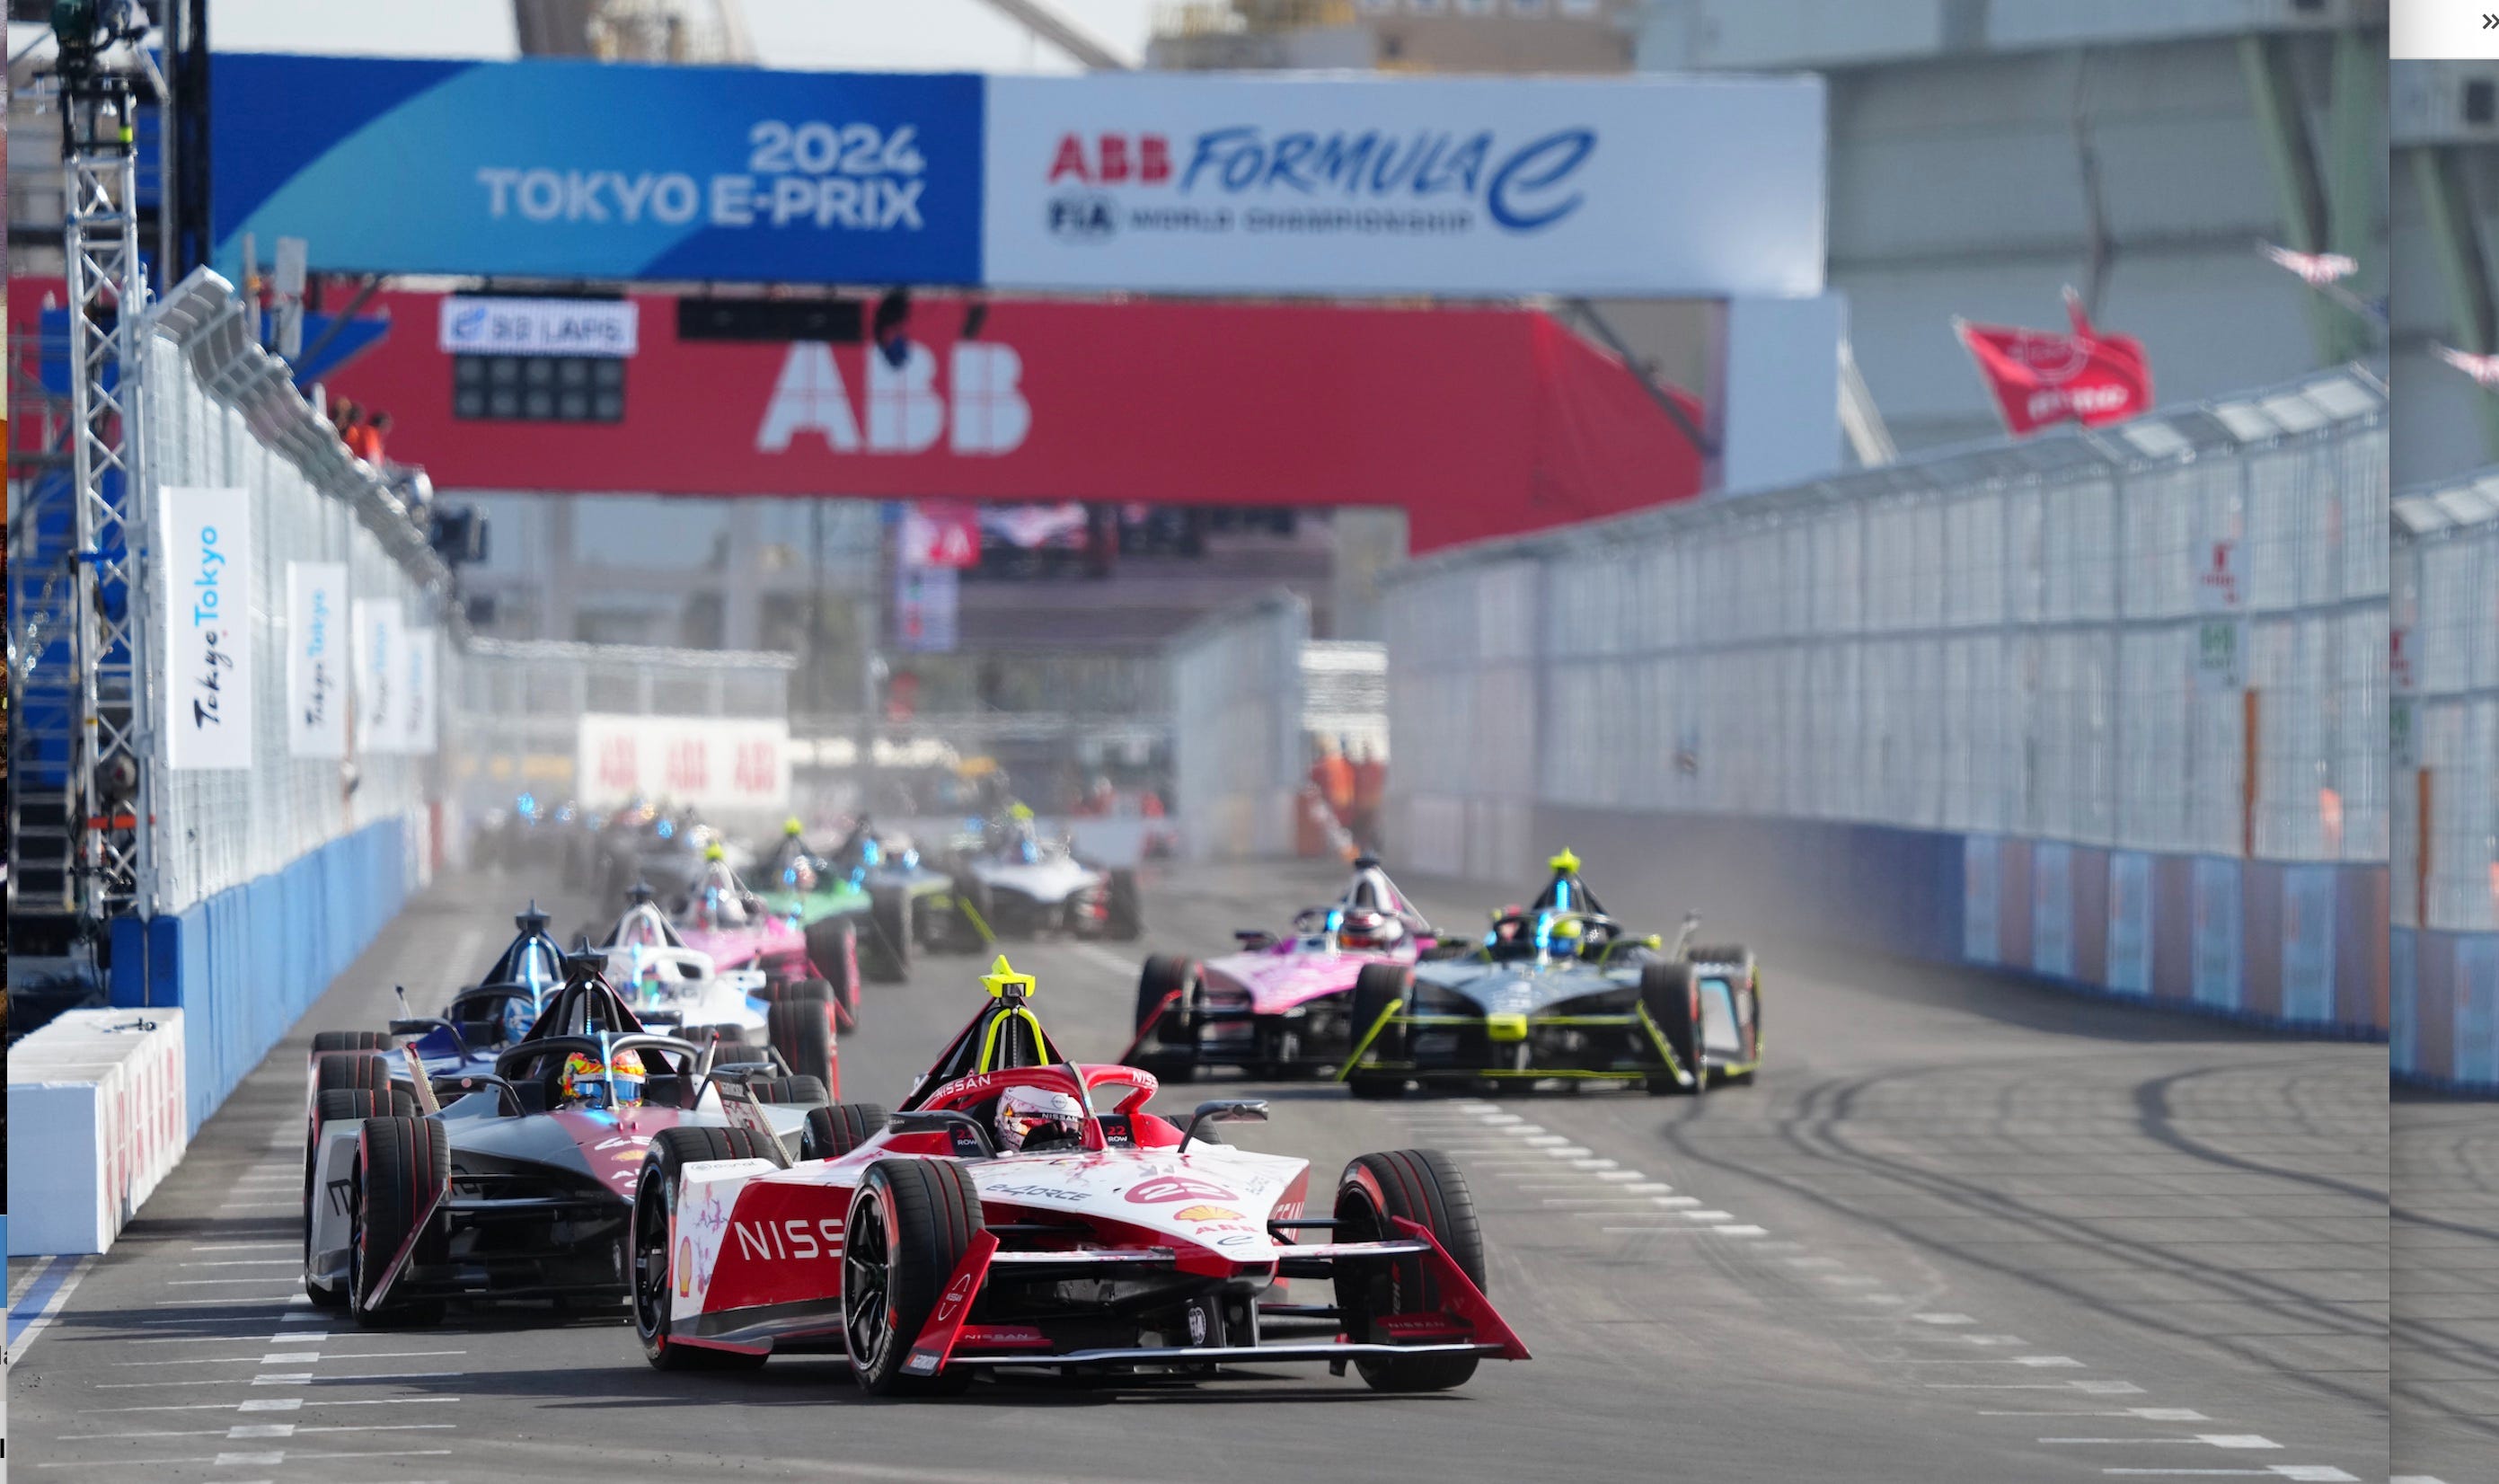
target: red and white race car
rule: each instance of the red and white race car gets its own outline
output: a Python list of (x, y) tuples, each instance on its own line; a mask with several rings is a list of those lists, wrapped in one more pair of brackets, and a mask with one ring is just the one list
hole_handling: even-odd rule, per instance
[[(1374, 1389), (1421, 1392), (1462, 1385), (1483, 1358), (1526, 1359), (1528, 1351), (1486, 1300), (1483, 1240), (1465, 1179), (1442, 1153), (1411, 1149), (1357, 1156), (1318, 1211), (1310, 1211), (1309, 1162), (1233, 1148), (1209, 1139), (1206, 1124), (1265, 1119), (1263, 1102), (1204, 1103), (1182, 1124), (1147, 1112), (1156, 1079), (1139, 1068), (1062, 1061), (1027, 1005), (1033, 983), (999, 960), (983, 982), (992, 997), (894, 1112), (845, 1103), (812, 1113), (801, 1162), (730, 1157), (724, 1130), (673, 1129), (658, 1135), (642, 1167), (633, 1229), (635, 1320), (648, 1359), (659, 1369), (754, 1367), (773, 1353), (846, 1351), (860, 1383), (871, 1392), (959, 1390), (979, 1371), (1004, 1370), (1210, 1375), (1224, 1364), (1324, 1361), (1339, 1374), (1350, 1364)], [(1026, 1124), (1000, 1112), (1050, 1104), (1067, 1115)]]
[(1438, 946), (1438, 934), (1372, 856), (1356, 859), (1349, 882), (1336, 902), (1298, 913), (1289, 933), (1238, 930), (1239, 951), (1201, 962), (1177, 955), (1153, 955), (1142, 968), (1136, 997), (1136, 1036), (1120, 1059), (1174, 1081), (1187, 1081), (1201, 1067), (1235, 1065), (1263, 1078), (1333, 1072), (1349, 1057), (1357, 1033), (1351, 1021), (1352, 992), (1365, 967), (1409, 968)]

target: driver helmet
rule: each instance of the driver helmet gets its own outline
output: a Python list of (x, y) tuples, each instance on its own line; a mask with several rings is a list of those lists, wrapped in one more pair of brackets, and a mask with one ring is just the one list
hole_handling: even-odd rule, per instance
[(1354, 908), (1344, 911), (1339, 929), (1340, 946), (1350, 949), (1382, 950), (1393, 948), (1405, 938), (1404, 924), (1394, 916), (1370, 908)]
[(1000, 1097), (995, 1117), (1000, 1151), (1013, 1152), (1022, 1149), (1038, 1135), (1042, 1145), (1078, 1142), (1082, 1137), (1083, 1110), (1076, 1097), (1060, 1091), (1025, 1086), (1009, 1087)]
[(503, 1039), (505, 1044), (515, 1044), (525, 1037), (535, 1024), (538, 1012), (536, 1004), (531, 999), (516, 996), (503, 1001), (501, 1016)]
[(560, 1082), (560, 1097), (566, 1104), (600, 1109), (629, 1107), (641, 1103), (646, 1070), (637, 1053), (630, 1049), (613, 1055), (612, 1062), (604, 1063), (590, 1053), (576, 1050), (568, 1055)]

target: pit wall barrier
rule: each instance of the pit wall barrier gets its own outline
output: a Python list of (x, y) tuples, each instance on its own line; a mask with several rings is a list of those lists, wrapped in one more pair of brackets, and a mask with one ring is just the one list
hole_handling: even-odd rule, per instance
[(8, 1227), (9, 1256), (103, 1253), (181, 1156), (187, 1145), (185, 1016), (178, 1010), (135, 1012), (117, 1009), (69, 1011), (9, 1049), (9, 1125), (22, 1157), (9, 1163), (9, 1203), (18, 1219)]
[[(1391, 856), (1393, 868), (1529, 887), (1543, 855), (1568, 845), (1609, 904), (1668, 914), (1690, 909), (1704, 918), (1704, 937), (1793, 935), (1913, 958), (2005, 970), (2084, 991), (2250, 1023), (2364, 1039), (2381, 1037), (2390, 1007), (2384, 867), (2273, 862), (2150, 853), (1870, 824), (1540, 807), (1507, 819), (1481, 815), (1437, 830), (1391, 827), (1397, 838), (1418, 842)], [(2490, 956), (2483, 983), (2499, 988), (2499, 955)], [(1427, 821), (1444, 801), (1413, 799)]]
[(395, 816), (326, 843), (276, 871), (224, 889), (174, 915), (114, 921), (111, 995), (116, 1009), (179, 1009), (185, 1027), (185, 1137), (196, 1133), (249, 1072), (282, 1040), (312, 1004), (398, 913), (428, 863), (411, 821)]

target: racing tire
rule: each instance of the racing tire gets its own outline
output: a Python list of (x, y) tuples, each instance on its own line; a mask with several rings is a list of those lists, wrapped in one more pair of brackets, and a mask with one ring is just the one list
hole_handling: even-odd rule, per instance
[(319, 1054), (314, 1059), (314, 1096), (336, 1089), (355, 1089), (385, 1093), (390, 1089), (392, 1079), (389, 1058), (381, 1053), (367, 1051), (335, 1051)]
[(1688, 948), (1684, 955), (1687, 960), (1698, 963), (1732, 964), (1749, 966), (1752, 960), (1747, 950), (1739, 945), (1696, 945)]
[(316, 1196), (317, 1163), (322, 1132), (327, 1124), (344, 1119), (360, 1120), (382, 1115), (386, 1108), (381, 1094), (359, 1088), (335, 1088), (317, 1095), (306, 1151), (303, 1188), (305, 1292), (314, 1307), (335, 1310), (346, 1307), (350, 1298), (344, 1285), (316, 1282), (311, 1276), (313, 1206)]
[(386, 1052), (392, 1048), (391, 1039), (384, 1033), (368, 1031), (343, 1030), (315, 1032), (310, 1053), (315, 1057), (334, 1052)]
[(1196, 1040), (1193, 1015), (1200, 975), (1199, 964), (1182, 955), (1158, 954), (1148, 957), (1141, 971), (1136, 994), (1135, 1028), (1141, 1035), (1151, 1022), (1155, 1026), (1151, 1046), (1168, 1051), (1194, 1050)]
[(1125, 869), (1116, 869), (1110, 873), (1105, 901), (1104, 935), (1113, 941), (1131, 942), (1138, 940), (1143, 934), (1142, 903), (1135, 872)]
[(1689, 1086), (1669, 1071), (1649, 1076), (1645, 1088), (1654, 1096), (1688, 1090), (1697, 1095), (1705, 1090), (1708, 1075), (1704, 1055), (1704, 1028), (1698, 981), (1690, 962), (1657, 962), (1643, 966), (1639, 988), (1639, 1003), (1690, 1078)]
[(809, 1110), (801, 1148), (802, 1160), (831, 1160), (848, 1154), (884, 1129), (892, 1114), (879, 1104), (832, 1104)]
[(866, 931), (861, 940), (863, 973), (883, 983), (901, 983), (909, 978), (916, 946), (913, 900), (906, 890), (889, 889), (871, 893)]
[(835, 1001), (854, 1016), (860, 1001), (861, 971), (859, 931), (848, 919), (824, 919), (808, 926), (805, 936), (809, 958), (819, 978), (829, 986)]
[(877, 1396), (944, 1394), (963, 1390), (972, 1377), (960, 1368), (929, 1377), (907, 1373), (908, 1350), (936, 1308), (948, 1283), (985, 1223), (978, 1190), (966, 1167), (948, 1159), (894, 1158), (872, 1163), (853, 1198), (844, 1231), (842, 1294), (845, 1347), (856, 1378), (864, 1391)]
[(817, 1003), (828, 1007), (837, 1031), (855, 1028), (856, 1020), (851, 1009), (843, 1004), (834, 986), (828, 981), (817, 978), (767, 984), (754, 995), (768, 1005), (787, 1003)]
[(827, 1104), (830, 1101), (828, 1089), (820, 1080), (812, 1076), (798, 1075), (785, 1078), (762, 1081), (750, 1084), (758, 1103), (783, 1105)]
[(351, 1228), (349, 1291), (356, 1322), (365, 1328), (435, 1324), (442, 1318), (443, 1305), (439, 1299), (398, 1300), (376, 1309), (370, 1305), (389, 1265), (412, 1237), (418, 1244), (411, 1262), (425, 1260), (429, 1242), (418, 1230), (448, 1189), (450, 1171), (448, 1129), (438, 1119), (386, 1116), (364, 1120), (355, 1171), (355, 1194)]
[[(1487, 1285), (1482, 1233), (1467, 1181), (1445, 1155), (1435, 1149), (1406, 1149), (1359, 1155), (1347, 1165), (1340, 1180), (1333, 1215), (1341, 1223), (1333, 1239), (1342, 1242), (1391, 1240), (1400, 1235), (1389, 1218), (1401, 1218), (1424, 1227), (1479, 1292)], [(1406, 1257), (1340, 1267), (1335, 1292), (1348, 1337), (1370, 1339), (1372, 1316), (1432, 1312), (1444, 1304), (1438, 1281), (1421, 1258)], [(1419, 1392), (1446, 1390), (1465, 1383), (1477, 1368), (1476, 1355), (1357, 1358), (1355, 1367), (1374, 1391)]]
[(679, 1127), (663, 1130), (650, 1145), (637, 1181), (632, 1218), (633, 1289), (630, 1296), (634, 1325), (648, 1363), (662, 1371), (750, 1371), (763, 1366), (766, 1352), (748, 1353), (679, 1344), (668, 1332), (668, 1296), (675, 1283), (679, 1251), (669, 1244), (679, 1176), (686, 1164), (711, 1160), (761, 1158), (786, 1165), (778, 1142), (742, 1127)]
[[(1391, 963), (1365, 964), (1357, 976), (1351, 996), (1348, 1057), (1358, 1050), (1375, 1061), (1403, 1062), (1410, 1060), (1408, 1027), (1398, 1023), (1383, 1024), (1365, 1048), (1363, 1041), (1399, 1001), (1412, 1001), (1414, 975), (1410, 967)], [(1358, 1071), (1347, 1078), (1349, 1083), (1363, 1080)], [(1402, 1088), (1402, 1076), (1395, 1082)]]
[(835, 1006), (826, 1000), (784, 1000), (767, 1007), (767, 1042), (787, 1066), (789, 1078), (813, 1078), (827, 1092), (828, 1101), (838, 1087), (837, 1040), (834, 1017)]

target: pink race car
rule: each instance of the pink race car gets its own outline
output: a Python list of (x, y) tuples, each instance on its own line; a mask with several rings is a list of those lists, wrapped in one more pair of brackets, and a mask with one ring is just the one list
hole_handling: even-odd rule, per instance
[(1143, 967), (1137, 993), (1135, 1039), (1120, 1059), (1172, 1081), (1186, 1081), (1201, 1067), (1237, 1066), (1262, 1077), (1325, 1074), (1346, 1060), (1358, 1034), (1349, 1017), (1354, 985), (1367, 967), (1380, 964), (1401, 974), (1437, 947), (1439, 935), (1390, 880), (1376, 857), (1357, 858), (1350, 881), (1337, 902), (1298, 913), (1289, 933), (1282, 936), (1263, 930), (1239, 930), (1240, 951), (1201, 962), (1178, 955), (1154, 955)]
[(701, 873), (670, 918), (675, 946), (708, 954), (717, 973), (759, 968), (768, 976), (762, 998), (772, 1004), (784, 998), (807, 999), (821, 993), (834, 1005), (840, 1030), (852, 1029), (859, 1001), (860, 981), (855, 931), (845, 924), (835, 936), (819, 932), (820, 944), (828, 937), (837, 938), (832, 962), (821, 962), (811, 953), (807, 934), (793, 918), (776, 914), (738, 879), (716, 844), (710, 848)]

